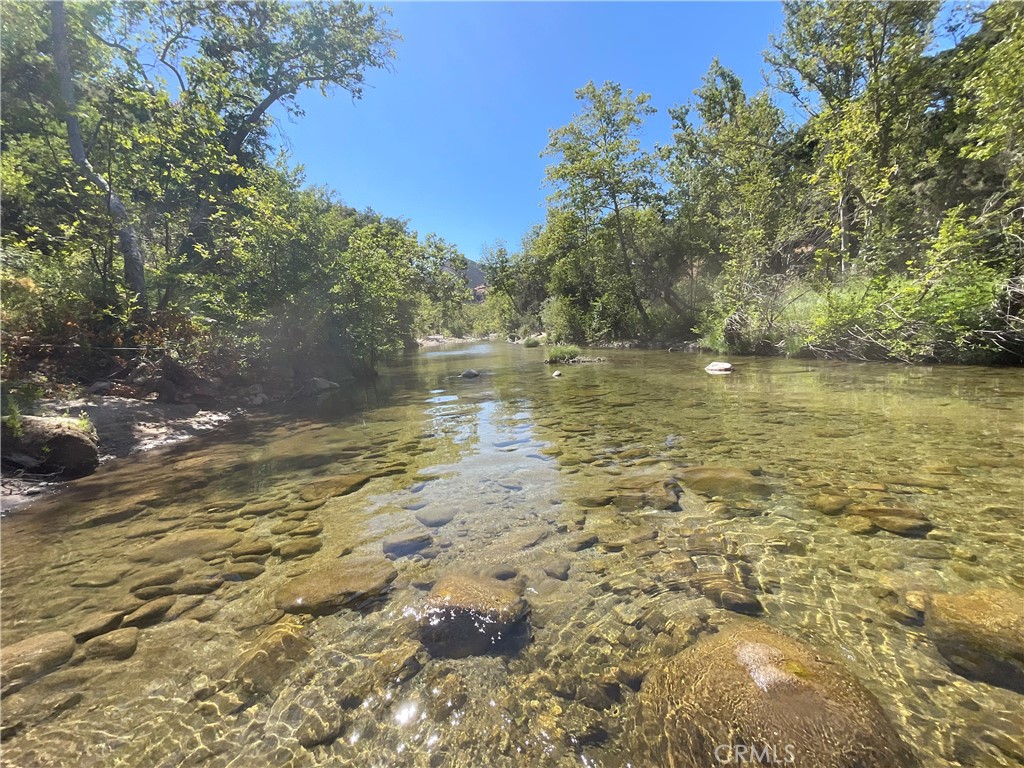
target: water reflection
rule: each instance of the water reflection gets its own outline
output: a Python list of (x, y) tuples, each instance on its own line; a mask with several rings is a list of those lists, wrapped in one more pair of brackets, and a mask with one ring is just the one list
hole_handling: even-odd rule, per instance
[[(876, 697), (926, 766), (1011, 766), (1021, 757), (1021, 695), (952, 671), (915, 613), (913, 595), (1024, 589), (1024, 539), (1021, 534), (1024, 376), (1013, 370), (882, 366), (761, 359), (740, 360), (733, 376), (706, 376), (700, 356), (611, 350), (605, 363), (568, 367), (554, 380), (539, 351), (508, 345), (472, 345), (411, 355), (365, 388), (350, 387), (282, 414), (255, 417), (173, 449), (106, 466), (66, 494), (3, 520), (3, 646), (48, 632), (78, 633), (102, 614), (126, 615), (164, 599), (166, 612), (139, 627), (137, 651), (124, 661), (94, 655), (79, 641), (72, 661), (5, 698), (4, 754), (11, 765), (337, 765), (634, 765), (642, 751), (629, 726), (644, 675), (715, 627), (727, 625), (751, 595), (766, 623), (839, 656)], [(497, 581), (521, 592), (529, 604), (529, 638), (512, 654), (438, 658), (422, 645), (417, 624), (431, 589), (442, 575), (456, 572)], [(273, 596), (288, 580), (356, 555), (383, 558), (382, 539), (427, 537), (392, 563), (398, 574), (386, 599), (366, 610), (282, 617)], [(694, 464), (739, 470), (770, 491), (710, 500), (671, 483)], [(159, 541), (167, 563), (132, 559)], [(924, 535), (905, 533), (924, 518), (932, 529)], [(470, 363), (482, 376), (457, 378)]]

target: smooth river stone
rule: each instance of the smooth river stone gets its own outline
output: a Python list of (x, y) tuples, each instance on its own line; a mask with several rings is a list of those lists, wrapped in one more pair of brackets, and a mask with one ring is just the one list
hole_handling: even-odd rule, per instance
[(175, 596), (166, 596), (148, 602), (125, 617), (122, 621), (121, 627), (144, 627), (158, 622), (174, 606), (177, 599)]
[(569, 560), (563, 557), (554, 556), (542, 562), (541, 566), (544, 573), (549, 577), (563, 581), (567, 580), (571, 564)]
[(294, 538), (281, 543), (277, 548), (276, 553), (283, 559), (289, 559), (312, 554), (320, 550), (322, 546), (321, 541), (317, 538), (305, 537)]
[(960, 594), (931, 594), (927, 600), (925, 614), (925, 628), (939, 651), (955, 671), (968, 677), (982, 680), (1024, 694), (1024, 592), (995, 589), (978, 589)]
[(567, 551), (576, 552), (582, 551), (590, 548), (597, 544), (599, 540), (597, 536), (593, 534), (583, 533), (568, 536), (564, 541), (564, 547)]
[(93, 638), (84, 643), (82, 650), (84, 658), (88, 660), (106, 659), (121, 660), (127, 659), (133, 655), (137, 646), (139, 631), (135, 626), (130, 628), (120, 629)]
[(198, 529), (171, 534), (162, 539), (129, 553), (128, 557), (134, 561), (143, 561), (167, 563), (186, 558), (199, 556), (208, 553), (226, 550), (238, 543), (243, 537), (237, 532), (219, 529)]
[(818, 494), (811, 502), (811, 506), (818, 511), (827, 515), (834, 515), (838, 514), (853, 502), (852, 498), (845, 496), (826, 494)]
[(375, 475), (366, 473), (348, 474), (334, 476), (310, 483), (301, 490), (300, 497), (303, 501), (309, 502), (333, 497), (346, 495), (357, 491), (372, 479)]
[(693, 467), (679, 470), (679, 478), (682, 484), (694, 491), (711, 496), (733, 497), (738, 496), (745, 497), (749, 496), (768, 497), (772, 492), (771, 486), (749, 472), (742, 469), (723, 467)]
[(240, 656), (232, 677), (244, 690), (265, 694), (273, 690), (313, 648), (305, 633), (305, 622), (295, 617), (285, 617), (264, 631), (251, 646), (247, 647)]
[(293, 537), (316, 536), (322, 532), (323, 528), (322, 523), (311, 521), (302, 524), (292, 530), (288, 531), (288, 535)]
[(724, 574), (718, 573), (698, 573), (693, 576), (692, 582), (701, 592), (704, 596), (720, 607), (738, 613), (754, 616), (760, 615), (763, 611), (763, 607), (756, 595), (749, 589), (744, 586), (733, 581)]
[[(677, 768), (708, 768), (715, 754), (731, 763), (744, 751), (748, 758), (755, 747), (768, 757), (750, 763), (772, 765), (776, 763), (817, 768), (906, 768), (918, 765), (875, 698), (843, 666), (800, 642), (756, 622), (744, 620), (734, 622), (656, 667), (643, 683), (639, 696), (640, 729), (635, 729), (644, 764), (671, 765)], [(731, 745), (736, 752), (730, 754), (720, 745)]]
[(247, 506), (242, 509), (242, 514), (264, 515), (277, 510), (283, 509), (287, 506), (286, 502), (279, 500), (270, 501), (253, 504)]
[(223, 566), (221, 570), (221, 574), (225, 581), (240, 581), (252, 579), (262, 574), (265, 570), (264, 566), (258, 563), (236, 562), (231, 564)]
[(77, 624), (72, 633), (77, 642), (83, 642), (97, 636), (111, 631), (118, 628), (125, 613), (124, 611), (114, 611), (110, 612), (99, 612), (88, 615)]
[(907, 507), (888, 507), (879, 505), (861, 504), (855, 504), (846, 509), (847, 513), (869, 519), (878, 528), (903, 536), (918, 537), (923, 536), (932, 530), (933, 526), (924, 514), (915, 509)]
[(428, 595), (426, 609), (420, 618), (421, 636), (433, 655), (451, 658), (462, 658), (496, 649), (503, 641), (511, 639), (520, 623), (526, 616), (529, 606), (516, 589), (505, 582), (483, 576), (464, 574), (446, 574), (436, 582)]
[(96, 588), (110, 586), (118, 582), (128, 571), (128, 567), (115, 567), (113, 568), (99, 569), (92, 571), (77, 578), (72, 582), (72, 586), (79, 587), (92, 587)]
[(238, 557), (256, 555), (269, 555), (273, 549), (273, 545), (266, 540), (244, 540), (238, 544), (230, 548), (229, 553), (232, 557)]
[(441, 527), (452, 521), (454, 517), (454, 511), (448, 510), (426, 508), (416, 512), (415, 518), (422, 524), (428, 527)]
[(368, 557), (346, 557), (323, 569), (307, 573), (289, 580), (277, 592), (275, 602), (278, 609), (291, 613), (307, 613), (317, 615), (332, 613), (343, 607), (352, 605), (384, 593), (397, 576), (397, 572), (391, 563), (384, 558)]
[(382, 548), (385, 555), (394, 558), (399, 558), (413, 554), (429, 546), (432, 542), (432, 537), (426, 533), (415, 533), (411, 534), (400, 534), (382, 539)]
[(129, 586), (130, 591), (134, 592), (140, 589), (153, 586), (170, 584), (178, 580), (184, 574), (184, 569), (180, 566), (172, 566), (157, 569), (143, 573), (134, 581)]
[(56, 669), (71, 658), (75, 649), (75, 638), (68, 632), (56, 631), (33, 636), (12, 645), (3, 648), (0, 654), (2, 665), (0, 672), (0, 689), (4, 695), (19, 689), (36, 679)]

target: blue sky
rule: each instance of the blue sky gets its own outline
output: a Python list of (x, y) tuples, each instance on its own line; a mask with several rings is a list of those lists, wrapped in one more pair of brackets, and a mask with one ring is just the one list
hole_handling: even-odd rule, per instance
[(637, 92), (649, 92), (658, 111), (646, 124), (644, 143), (668, 142), (672, 130), (667, 108), (688, 100), (715, 55), (742, 78), (749, 92), (763, 87), (761, 53), (782, 24), (780, 3), (675, 2), (651, 3), (554, 3), (406, 2), (388, 4), (393, 10), (391, 25), (403, 35), (393, 72), (372, 72), (362, 100), (354, 102), (345, 92), (326, 99), (315, 90), (299, 96), (306, 115), (293, 122), (281, 119), (277, 135), (295, 163), (304, 165), (309, 183), (332, 187), (347, 204), (406, 219), (422, 236), (431, 231), (456, 244), (467, 257), (479, 260), (484, 245), (503, 239), (513, 251), (532, 224), (543, 223), (546, 189), (542, 185), (547, 158), (540, 158), (549, 131), (570, 121), (578, 106), (573, 92), (588, 81), (614, 80)]

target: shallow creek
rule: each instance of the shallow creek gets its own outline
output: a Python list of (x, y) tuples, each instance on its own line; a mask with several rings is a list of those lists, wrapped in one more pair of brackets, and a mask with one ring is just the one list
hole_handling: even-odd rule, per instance
[[(47, 632), (78, 633), (73, 658), (3, 698), (5, 766), (649, 765), (634, 722), (643, 675), (743, 613), (837, 659), (876, 697), (900, 736), (924, 766), (1012, 766), (1024, 763), (1024, 695), (956, 672), (934, 646), (913, 596), (987, 589), (1024, 595), (1024, 376), (1019, 369), (928, 368), (747, 358), (733, 375), (711, 376), (702, 370), (712, 357), (653, 351), (604, 351), (605, 362), (566, 366), (556, 379), (539, 349), (483, 343), (418, 352), (384, 372), (373, 388), (348, 388), (290, 414), (257, 415), (186, 444), (108, 465), (67, 492), (6, 516), (2, 522), (2, 627), (4, 648)], [(431, 586), (450, 573), (489, 574), (518, 591), (530, 609), (514, 638), (462, 658), (423, 643), (420, 625)], [(362, 555), (390, 563), (397, 575), (380, 599), (313, 615), (278, 610), (280, 589), (309, 572)], [(682, 470), (700, 465), (741, 470), (736, 493), (690, 488)], [(871, 514), (878, 506), (913, 510), (914, 529), (899, 531)], [(120, 621), (136, 626), (123, 649), (94, 642)], [(383, 540), (400, 556), (385, 561)]]

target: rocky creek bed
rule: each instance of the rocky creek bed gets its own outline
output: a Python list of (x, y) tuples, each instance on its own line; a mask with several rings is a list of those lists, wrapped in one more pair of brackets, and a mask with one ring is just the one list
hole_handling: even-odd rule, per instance
[(601, 765), (715, 765), (752, 754), (804, 766), (1013, 766), (1024, 762), (1024, 539), (1021, 532), (1024, 380), (1018, 370), (920, 369), (748, 359), (730, 376), (708, 377), (699, 355), (611, 350), (605, 365), (576, 367), (553, 380), (539, 349), (478, 344), (420, 352), (385, 376), (374, 390), (341, 392), (315, 410), (234, 421), (211, 435), (104, 466), (67, 492), (6, 516), (3, 525), (3, 754), (9, 765)]

